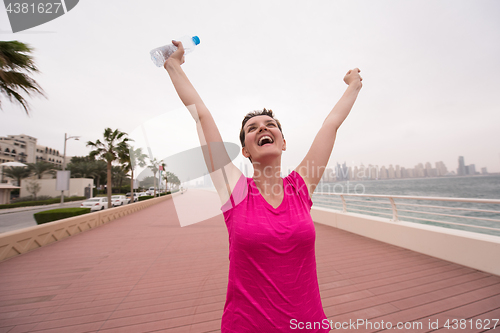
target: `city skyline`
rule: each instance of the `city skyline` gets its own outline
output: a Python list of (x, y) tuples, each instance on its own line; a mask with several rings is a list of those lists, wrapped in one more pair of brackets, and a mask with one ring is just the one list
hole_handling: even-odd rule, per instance
[[(356, 180), (363, 179), (387, 179), (432, 177), (477, 175), (492, 174), (487, 171), (487, 167), (478, 166), (477, 171), (475, 163), (465, 165), (465, 156), (459, 156), (457, 160), (457, 168), (450, 167), (450, 170), (443, 161), (434, 162), (434, 169), (431, 162), (421, 162), (412, 167), (404, 166), (397, 164), (384, 164), (380, 165), (371, 163), (366, 164), (362, 162), (358, 165), (352, 163), (349, 167), (346, 161), (342, 163), (331, 161), (325, 168), (323, 179), (328, 180), (343, 180), (352, 179)], [(38, 139), (25, 134), (0, 136), (0, 163), (14, 161), (18, 162), (31, 163), (42, 161), (46, 161), (60, 167), (62, 164), (62, 154), (58, 151), (49, 147), (43, 146), (38, 144)], [(247, 159), (245, 162), (238, 165), (245, 176), (250, 177), (249, 170), (251, 167)], [(66, 156), (67, 164), (73, 156)], [(286, 169), (290, 173), (291, 169)]]
[(463, 173), (460, 172), (461, 164), (464, 160), (464, 156), (459, 156), (458, 161), (458, 166), (457, 171), (448, 169), (442, 161), (435, 162), (435, 169), (430, 162), (419, 163), (412, 168), (403, 167), (398, 164), (394, 165), (390, 164), (387, 168), (383, 164), (382, 166), (369, 164), (367, 165), (362, 164), (359, 166), (348, 166), (344, 162), (341, 166), (338, 162), (335, 168), (327, 168), (322, 178), (326, 181), (352, 180), (381, 179), (395, 179), (416, 178), (439, 177), (468, 176), (487, 175), (493, 173), (488, 173), (487, 168), (481, 168), (481, 172), (477, 172), (475, 168), (475, 164), (463, 165)]

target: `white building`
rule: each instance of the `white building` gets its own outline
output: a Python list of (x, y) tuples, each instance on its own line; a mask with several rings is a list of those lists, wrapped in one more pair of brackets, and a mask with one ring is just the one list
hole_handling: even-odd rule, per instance
[[(63, 159), (63, 155), (56, 149), (37, 144), (37, 139), (22, 133), (21, 135), (9, 135), (6, 137), (0, 137), (0, 163), (12, 162), (29, 163), (36, 163), (40, 161), (45, 161), (54, 165), (58, 169), (62, 169)], [(8, 177), (0, 175), (0, 179), (3, 179), (3, 182), (7, 181)], [(71, 157), (67, 156), (66, 159), (66, 164), (70, 162)], [(43, 178), (49, 177), (48, 175)], [(0, 173), (2, 172), (0, 167)]]
[(23, 134), (19, 135), (9, 135), (6, 137), (0, 137), (0, 163), (11, 162), (15, 161), (23, 163), (35, 163), (39, 161), (45, 161), (51, 163), (56, 166), (61, 167), (63, 163), (63, 155), (56, 149), (40, 145), (37, 144), (37, 139), (33, 137)]

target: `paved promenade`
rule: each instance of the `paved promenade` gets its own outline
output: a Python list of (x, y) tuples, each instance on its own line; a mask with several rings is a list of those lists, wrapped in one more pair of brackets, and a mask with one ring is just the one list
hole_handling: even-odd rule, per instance
[[(220, 332), (220, 321), (225, 299), (228, 268), (228, 239), (223, 217), (219, 215), (202, 222), (181, 227), (174, 205), (174, 200), (168, 200), (100, 227), (0, 263), (0, 333), (35, 332)], [(500, 277), (488, 274), (372, 240), (317, 223), (317, 260), (320, 289), (326, 314), (334, 323), (367, 318), (373, 323), (407, 321), (423, 323), (422, 329), (404, 331), (428, 332), (429, 321), (439, 320), (440, 327), (449, 318), (491, 319), (500, 318)], [(180, 210), (192, 210), (194, 216), (217, 209), (217, 195), (211, 192), (191, 190), (175, 199), (175, 205)], [(376, 329), (361, 328), (352, 332), (380, 331)], [(479, 332), (484, 330), (472, 329), (459, 332)]]

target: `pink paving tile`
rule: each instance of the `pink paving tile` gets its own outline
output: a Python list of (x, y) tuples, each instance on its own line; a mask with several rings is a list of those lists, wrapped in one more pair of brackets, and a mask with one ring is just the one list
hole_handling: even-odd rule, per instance
[[(455, 319), (466, 319), (467, 331), (470, 332), (495, 332), (500, 331), (500, 308), (480, 314), (471, 318), (463, 318), (455, 317)], [(442, 327), (435, 331), (438, 332), (450, 332), (450, 328), (444, 326), (446, 322), (441, 322)], [(453, 328), (454, 322), (450, 322), (450, 323)]]
[[(200, 323), (189, 325), (184, 326), (166, 330), (163, 332), (193, 333), (194, 332), (200, 333), (215, 332), (220, 332), (220, 330), (221, 322), (219, 318), (218, 320), (208, 321)], [(154, 332), (158, 332), (160, 331), (156, 331)]]
[(403, 310), (398, 311), (388, 316), (376, 318), (372, 318), (375, 320), (382, 319), (394, 322), (401, 321), (412, 321), (420, 318), (431, 317), (435, 314), (450, 310), (454, 308), (462, 306), (489, 297), (493, 294), (498, 293), (500, 285), (496, 285), (490, 286), (470, 291), (469, 292), (428, 303)]
[(156, 310), (152, 312), (139, 315), (135, 315), (113, 319), (108, 319), (106, 323), (102, 327), (102, 329), (106, 329), (111, 328), (132, 326), (138, 324), (158, 321), (165, 320), (171, 320), (180, 317), (188, 317), (194, 315), (199, 315), (205, 313), (210, 313), (219, 312), (220, 310), (219, 304), (208, 304), (206, 305), (198, 306), (195, 308), (187, 308), (173, 309), (165, 311), (160, 311)]
[(169, 319), (167, 318), (160, 320), (151, 321), (143, 323), (131, 324), (114, 328), (102, 329), (98, 332), (108, 333), (117, 332), (141, 332), (160, 331), (170, 329), (178, 329), (184, 326), (189, 326), (195, 324), (201, 324), (208, 321), (214, 321), (219, 319), (222, 315), (222, 311), (220, 310), (218, 311), (208, 312), (186, 316)]
[[(491, 317), (493, 314), (489, 310), (493, 307), (500, 306), (500, 295), (496, 295), (482, 300), (454, 308), (444, 312), (439, 313), (429, 317), (419, 319), (419, 321), (426, 324), (420, 332), (427, 332), (431, 328), (442, 328), (437, 331), (448, 330), (446, 331), (479, 332), (484, 331), (483, 324), (483, 320), (477, 317), (484, 315), (485, 310), (489, 315), (482, 318), (488, 318), (490, 319), (499, 317)], [(500, 331), (500, 320), (497, 326)], [(494, 323), (490, 326), (493, 328)]]
[(75, 325), (53, 328), (43, 329), (39, 330), (37, 327), (32, 331), (30, 332), (43, 333), (80, 333), (97, 332), (99, 328), (102, 324), (102, 322), (93, 322), (91, 323), (84, 323)]

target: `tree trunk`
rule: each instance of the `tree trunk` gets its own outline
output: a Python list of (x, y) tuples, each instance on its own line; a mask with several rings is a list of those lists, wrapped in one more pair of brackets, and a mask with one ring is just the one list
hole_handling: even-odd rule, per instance
[(156, 182), (156, 173), (154, 173), (154, 197), (156, 197), (156, 185), (157, 187)]
[(135, 170), (131, 169), (131, 203), (135, 202), (134, 201), (134, 190), (133, 186), (134, 182), (134, 171)]
[(97, 179), (96, 188), (98, 192), (96, 193), (100, 193), (100, 176), (97, 176)]
[(107, 194), (108, 204), (108, 208), (111, 208), (112, 206), (111, 198), (112, 194), (112, 166), (110, 161), (108, 161), (107, 164)]

